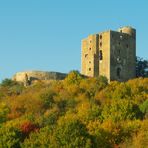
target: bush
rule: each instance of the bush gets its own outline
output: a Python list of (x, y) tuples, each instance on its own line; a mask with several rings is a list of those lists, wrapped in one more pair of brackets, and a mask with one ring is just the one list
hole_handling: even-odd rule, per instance
[(25, 137), (28, 137), (31, 132), (35, 132), (39, 130), (39, 127), (35, 124), (33, 124), (33, 123), (29, 121), (26, 121), (23, 123), (22, 124), (20, 127), (21, 132), (22, 132)]
[(59, 147), (67, 147), (71, 148), (76, 147), (91, 147), (91, 140), (90, 136), (87, 132), (87, 130), (84, 124), (82, 124), (79, 120), (75, 119), (70, 119), (72, 120), (63, 120), (59, 121), (59, 123), (55, 131), (54, 137), (55, 135), (56, 145)]
[(148, 100), (145, 100), (140, 106), (140, 110), (141, 110), (145, 117), (146, 118), (148, 118)]
[(2, 123), (6, 121), (7, 121), (7, 116), (10, 111), (10, 110), (6, 104), (4, 103), (0, 103), (0, 123)]
[(10, 147), (9, 148), (13, 147), (18, 148), (20, 147), (20, 143), (22, 139), (22, 134), (19, 129), (18, 129), (14, 127), (1, 127), (0, 130), (0, 147), (2, 148), (6, 148)]
[(53, 98), (56, 94), (52, 91), (48, 91), (46, 92), (41, 94), (40, 97), (41, 100), (43, 104), (43, 108), (47, 109), (48, 108), (52, 108), (54, 103), (54, 99)]
[(140, 116), (137, 115), (141, 113), (137, 112), (137, 110), (135, 110), (135, 104), (134, 104), (130, 101), (125, 99), (119, 100), (121, 99), (115, 99), (111, 101), (104, 105), (102, 113), (102, 116), (104, 120), (108, 120), (109, 119), (115, 122), (116, 122), (129, 119), (135, 119)]
[(33, 148), (44, 147), (42, 148), (46, 147), (44, 148), (49, 147), (53, 147), (51, 144), (52, 137), (51, 132), (52, 134), (52, 131), (50, 127), (46, 126), (47, 127), (41, 128), (38, 132), (32, 133), (30, 134), (28, 138), (27, 137), (21, 145), (22, 148)]

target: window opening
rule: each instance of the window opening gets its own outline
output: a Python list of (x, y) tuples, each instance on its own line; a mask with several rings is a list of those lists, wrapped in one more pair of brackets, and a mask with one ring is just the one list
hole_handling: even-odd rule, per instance
[(121, 76), (121, 68), (118, 67), (117, 70), (117, 76), (120, 80)]
[(85, 59), (88, 55), (89, 54), (85, 54)]
[(102, 51), (101, 49), (99, 52), (99, 59), (102, 60), (103, 60), (103, 56)]
[(102, 39), (102, 35), (100, 35), (100, 39)]

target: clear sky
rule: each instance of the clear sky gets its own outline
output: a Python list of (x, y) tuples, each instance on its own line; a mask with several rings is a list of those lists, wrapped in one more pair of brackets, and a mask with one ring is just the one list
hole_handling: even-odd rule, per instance
[(116, 30), (120, 27), (125, 26), (132, 26), (137, 29), (137, 56), (147, 59), (148, 55), (148, 0), (78, 0), (0, 0), (0, 80), (8, 77), (9, 78), (18, 71), (33, 70), (55, 71), (64, 72), (68, 72), (71, 70), (80, 70), (81, 60), (81, 40), (91, 34), (111, 29), (112, 30)]

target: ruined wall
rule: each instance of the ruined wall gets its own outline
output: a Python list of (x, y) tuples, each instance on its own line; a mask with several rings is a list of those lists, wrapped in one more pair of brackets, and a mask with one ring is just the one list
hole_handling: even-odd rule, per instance
[(136, 73), (135, 69), (136, 65), (136, 30), (131, 27), (123, 27), (118, 29), (118, 31), (111, 31), (111, 30), (88, 36), (89, 37), (83, 40), (82, 40), (81, 67), (81, 72), (82, 74), (87, 76), (94, 77), (102, 75), (107, 77), (109, 81), (113, 80), (124, 81), (135, 77)]
[(60, 80), (64, 79), (67, 75), (67, 74), (56, 72), (51, 72), (35, 71), (27, 71), (23, 72), (19, 72), (14, 75), (12, 79), (19, 82), (26, 82), (26, 74), (28, 78), (28, 80), (32, 81), (37, 80)]
[[(127, 30), (125, 26), (123, 30), (122, 29), (121, 27), (119, 30), (121, 32), (117, 32), (113, 31), (111, 33), (111, 72), (110, 70), (111, 76), (111, 80), (125, 81), (127, 80), (135, 77), (136, 73), (135, 69), (136, 63), (135, 58), (136, 60), (136, 43), (135, 30), (132, 31), (132, 28), (127, 27)], [(125, 33), (124, 31), (125, 29)], [(129, 34), (128, 32), (129, 30)]]
[(81, 72), (84, 76), (85, 75), (92, 77), (97, 76), (99, 74), (98, 71), (98, 60), (96, 63), (96, 61), (98, 54), (98, 35), (89, 35), (91, 36), (87, 36), (89, 37), (83, 40), (82, 41), (81, 62)]
[[(110, 31), (105, 31), (107, 32), (103, 32), (99, 34), (99, 75), (106, 76), (110, 82)], [(103, 57), (100, 57), (101, 56)]]

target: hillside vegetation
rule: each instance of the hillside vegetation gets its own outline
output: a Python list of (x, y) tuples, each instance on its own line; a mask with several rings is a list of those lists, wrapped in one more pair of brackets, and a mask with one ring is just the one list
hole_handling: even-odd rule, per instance
[(58, 148), (62, 147), (67, 148), (110, 148), (126, 147), (131, 148), (146, 148), (148, 145), (148, 78), (137, 78), (124, 83), (114, 81), (108, 84), (105, 77), (91, 78), (85, 78), (75, 71), (69, 73), (65, 80), (61, 81), (54, 81), (47, 83), (40, 81), (28, 87), (24, 87), (23, 85), (8, 79), (3, 81), (0, 86), (0, 148), (41, 148)]

